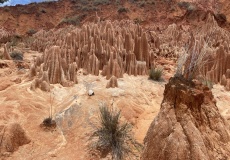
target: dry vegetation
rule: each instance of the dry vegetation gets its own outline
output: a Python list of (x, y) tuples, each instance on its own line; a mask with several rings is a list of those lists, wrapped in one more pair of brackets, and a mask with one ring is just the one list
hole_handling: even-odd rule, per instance
[(111, 153), (112, 157), (112, 159), (117, 160), (122, 160), (128, 157), (134, 159), (132, 158), (137, 158), (139, 153), (137, 153), (141, 150), (142, 146), (133, 138), (132, 129), (131, 131), (132, 127), (130, 124), (126, 123), (121, 123), (120, 119), (121, 115), (121, 112), (116, 110), (112, 108), (108, 108), (103, 102), (103, 104), (100, 108), (100, 112), (97, 126), (91, 137), (91, 147), (92, 149), (96, 149), (100, 151), (102, 157), (106, 157), (108, 155), (107, 154)]

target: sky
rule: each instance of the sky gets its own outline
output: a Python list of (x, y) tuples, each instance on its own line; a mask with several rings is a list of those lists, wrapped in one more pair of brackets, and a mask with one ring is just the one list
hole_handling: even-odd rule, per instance
[(3, 6), (14, 6), (18, 4), (22, 4), (23, 5), (35, 2), (40, 3), (38, 2), (49, 1), (53, 1), (51, 0), (10, 0), (6, 2), (5, 2), (2, 4), (0, 4), (1, 8)]

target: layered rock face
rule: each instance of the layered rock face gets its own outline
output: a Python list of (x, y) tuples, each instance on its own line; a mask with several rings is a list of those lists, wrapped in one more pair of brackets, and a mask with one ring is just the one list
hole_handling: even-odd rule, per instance
[(187, 81), (181, 78), (174, 78), (176, 77), (170, 79), (169, 83), (165, 87), (164, 97), (159, 114), (157, 116), (152, 123), (144, 140), (144, 149), (141, 160), (184, 160), (188, 159), (205, 160), (227, 159), (230, 155), (230, 145), (229, 126), (225, 120), (220, 114), (217, 107), (211, 91), (207, 87)]

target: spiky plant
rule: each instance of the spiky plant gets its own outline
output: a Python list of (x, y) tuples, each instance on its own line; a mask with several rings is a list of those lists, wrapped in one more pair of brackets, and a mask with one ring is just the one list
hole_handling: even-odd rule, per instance
[(153, 80), (158, 81), (161, 79), (163, 70), (159, 68), (152, 68), (149, 73), (149, 78)]
[(113, 159), (116, 160), (121, 160), (127, 157), (131, 156), (136, 157), (136, 153), (138, 153), (142, 147), (142, 145), (137, 142), (136, 141), (132, 136), (131, 134), (131, 130), (132, 128), (130, 124), (126, 123), (121, 123), (120, 120), (120, 111), (116, 111), (112, 109), (110, 109), (106, 106), (104, 105), (100, 107), (99, 123), (92, 135), (91, 137), (92, 143), (91, 142), (91, 147), (100, 151), (102, 155), (103, 154), (106, 154), (111, 153)]
[(49, 117), (44, 119), (41, 125), (42, 126), (48, 128), (56, 128), (56, 122), (53, 118), (53, 107), (54, 97), (52, 97), (52, 93), (50, 91), (50, 106)]
[(44, 126), (48, 127), (52, 126), (52, 118), (48, 117), (49, 118), (45, 118), (43, 121)]

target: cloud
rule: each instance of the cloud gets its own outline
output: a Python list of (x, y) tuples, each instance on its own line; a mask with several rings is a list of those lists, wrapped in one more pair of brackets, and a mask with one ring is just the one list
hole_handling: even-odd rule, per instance
[[(24, 5), (27, 4), (35, 2), (38, 2), (36, 3), (47, 1), (47, 0), (10, 0), (6, 2), (5, 2), (2, 4), (0, 4), (1, 7), (6, 6), (14, 6), (18, 4)], [(48, 0), (49, 1), (51, 0)]]

